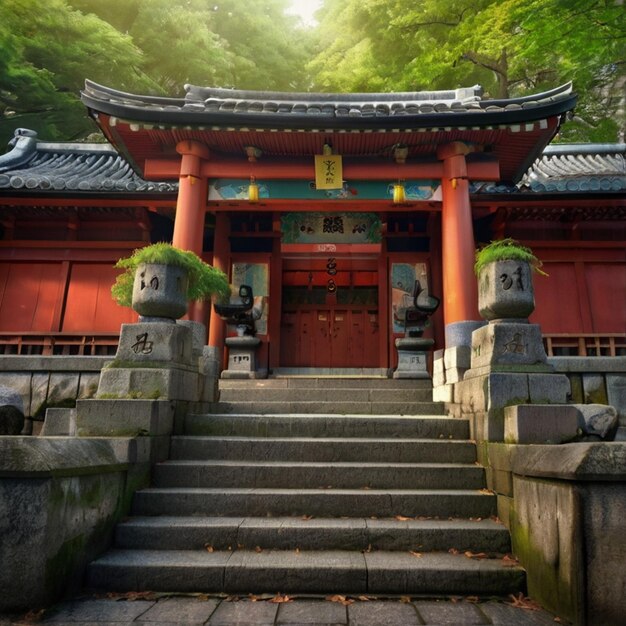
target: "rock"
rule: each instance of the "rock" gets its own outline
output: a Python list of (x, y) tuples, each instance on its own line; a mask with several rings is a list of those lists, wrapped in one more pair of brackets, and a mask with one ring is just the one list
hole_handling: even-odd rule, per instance
[(579, 413), (579, 427), (586, 436), (596, 436), (606, 440), (613, 440), (618, 426), (618, 415), (616, 409), (612, 406), (600, 404), (578, 404), (574, 405)]
[(24, 427), (23, 402), (21, 396), (16, 391), (9, 387), (4, 386), (0, 386), (0, 435), (19, 435)]

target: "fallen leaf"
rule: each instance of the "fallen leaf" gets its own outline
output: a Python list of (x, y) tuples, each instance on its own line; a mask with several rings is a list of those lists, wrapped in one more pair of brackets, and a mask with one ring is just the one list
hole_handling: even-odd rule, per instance
[(371, 487), (366, 485), (361, 487), (362, 490), (371, 490)]
[(207, 543), (207, 544), (204, 545), (205, 550), (210, 553), (214, 552), (214, 549), (212, 545)]
[(400, 598), (400, 602), (403, 603), (410, 603), (411, 601), (411, 597), (409, 596), (401, 596)]
[(286, 595), (282, 595), (279, 593), (273, 597), (268, 601), (271, 603), (279, 603), (277, 604), (291, 602), (294, 600), (293, 599)]
[(432, 517), (428, 516), (419, 516), (415, 518), (419, 521), (424, 521), (428, 520), (433, 519)]
[(414, 551), (409, 551), (409, 553), (417, 558), (421, 558), (422, 557), (422, 553)]
[(472, 521), (478, 522), (482, 521), (482, 518), (480, 517), (470, 517), (469, 520)]
[(347, 606), (354, 603), (355, 601), (353, 599), (349, 599), (344, 596), (336, 594), (337, 595), (328, 596), (324, 599), (327, 601), (333, 602), (340, 603), (345, 606)]
[(45, 613), (45, 609), (41, 609), (39, 610), (31, 610), (24, 616), (23, 620), (26, 622), (36, 622), (41, 621)]
[(559, 616), (555, 617), (553, 621), (558, 623), (562, 623), (563, 620), (559, 617), (557, 617)]
[(300, 549), (298, 548), (296, 548), (295, 551), (296, 554), (300, 554)]
[(261, 553), (263, 550), (260, 546), (256, 546), (255, 548), (255, 552), (257, 553)]
[(232, 551), (232, 546), (229, 545), (227, 548), (228, 551)]
[(245, 548), (244, 544), (242, 544), (238, 543), (237, 545), (237, 549), (241, 549), (241, 550)]
[(478, 603), (480, 600), (478, 596), (467, 596), (465, 599), (466, 602), (473, 603)]
[(375, 520), (379, 519), (378, 518), (377, 516), (370, 516), (370, 519)]
[(261, 596), (257, 596), (253, 594), (249, 594), (248, 597), (251, 602), (256, 602), (262, 599)]
[(230, 595), (223, 599), (227, 602), (237, 602), (240, 600), (239, 596), (234, 595)]
[(303, 515), (301, 518), (302, 520), (307, 521), (311, 520), (314, 517), (311, 515)]
[(358, 600), (361, 601), (366, 602), (371, 601), (371, 597), (370, 599), (369, 597), (364, 595), (360, 595), (359, 597), (358, 595)]
[(149, 591), (136, 592), (132, 591), (124, 593), (119, 596), (129, 601), (144, 600), (153, 598), (154, 596), (153, 592)]
[(206, 594), (200, 594), (196, 596), (196, 600), (199, 601), (206, 602), (209, 600), (209, 596)]
[(409, 521), (411, 518), (404, 516), (400, 515), (396, 515), (395, 518), (396, 520), (401, 521)]
[(479, 490), (479, 493), (486, 495), (493, 495), (494, 492), (492, 490), (484, 488)]
[(454, 548), (450, 548), (448, 551), (449, 553), (453, 555), (457, 555), (460, 554), (460, 551)]
[(517, 559), (511, 555), (507, 554), (503, 556), (501, 560), (503, 565), (508, 566), (517, 566), (519, 563)]
[(370, 553), (372, 550), (372, 545), (370, 544), (369, 543), (367, 549), (366, 549), (362, 552), (366, 553)]
[(535, 611), (541, 608), (538, 604), (529, 598), (525, 596), (520, 592), (516, 595), (510, 594), (511, 602), (507, 603), (516, 608)]
[(449, 601), (454, 604), (458, 603), (460, 599), (460, 598), (456, 596), (453, 596), (449, 598)]
[(484, 559), (489, 558), (487, 554), (483, 552), (475, 553), (469, 550), (464, 552), (464, 556), (468, 558), (479, 559)]
[(501, 521), (499, 517), (497, 516), (490, 516), (490, 520), (491, 520), (497, 523), (501, 523)]

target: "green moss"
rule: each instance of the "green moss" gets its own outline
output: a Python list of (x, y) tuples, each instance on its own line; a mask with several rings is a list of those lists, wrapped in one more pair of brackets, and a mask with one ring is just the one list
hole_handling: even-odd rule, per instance
[(202, 300), (215, 294), (222, 298), (227, 298), (230, 294), (230, 287), (226, 275), (220, 270), (205, 263), (193, 252), (179, 249), (167, 243), (157, 243), (142, 248), (136, 249), (131, 256), (118, 261), (115, 267), (126, 270), (117, 277), (111, 291), (112, 295), (115, 301), (122, 306), (130, 307), (132, 303), (132, 295), (135, 272), (138, 266), (145, 263), (177, 266), (186, 270), (188, 277), (188, 287), (186, 296), (188, 300)]
[(545, 608), (575, 623), (581, 623), (581, 606), (582, 599), (578, 597), (577, 590), (573, 580), (570, 584), (560, 576), (558, 564), (552, 566), (538, 547), (534, 545), (529, 529), (520, 523), (513, 507), (510, 512), (510, 528), (513, 553), (527, 572), (528, 595), (538, 602)]
[(68, 398), (55, 402), (48, 402), (47, 400), (42, 403), (32, 417), (32, 418), (36, 420), (43, 421), (45, 417), (45, 413), (48, 408), (76, 408), (76, 399)]
[(505, 239), (493, 241), (476, 251), (474, 270), (477, 276), (487, 264), (498, 261), (513, 260), (526, 262), (537, 272), (546, 275), (540, 270), (542, 263), (534, 254), (530, 248), (523, 246), (511, 238), (505, 238)]

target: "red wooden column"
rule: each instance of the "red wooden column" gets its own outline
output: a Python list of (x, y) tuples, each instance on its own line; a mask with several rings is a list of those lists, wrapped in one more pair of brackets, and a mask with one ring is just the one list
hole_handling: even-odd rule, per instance
[[(437, 157), (443, 161), (444, 167), (443, 176), (441, 180), (443, 201), (442, 212), (442, 252), (444, 320), (447, 329), (449, 325), (480, 319), (477, 308), (477, 282), (473, 270), (475, 252), (466, 158), (465, 157), (472, 149), (462, 142), (454, 142), (438, 148)], [(450, 344), (446, 333), (446, 345)]]
[[(217, 212), (215, 225), (214, 238), (213, 266), (221, 270), (228, 276), (229, 274), (229, 265), (230, 246), (229, 242), (230, 228), (230, 222), (229, 215), (224, 212)], [(224, 347), (225, 329), (225, 322), (218, 316), (213, 307), (211, 307), (209, 330), (208, 345), (214, 348), (216, 353), (221, 355)]]
[[(207, 196), (207, 178), (201, 174), (203, 160), (208, 160), (210, 156), (208, 148), (203, 144), (190, 140), (185, 140), (178, 143), (176, 147), (177, 152), (182, 155), (179, 177), (179, 190), (177, 201), (173, 238), (173, 246), (191, 251), (202, 257), (204, 226)], [(199, 302), (191, 302), (188, 311), (188, 318), (195, 321), (206, 323), (208, 314), (207, 308), (211, 304)]]
[(210, 156), (208, 148), (203, 144), (190, 140), (185, 140), (178, 143), (176, 147), (177, 152), (182, 155), (179, 177), (179, 189), (176, 208), (176, 214), (173, 237), (173, 245), (179, 248), (192, 251), (200, 256), (202, 252), (202, 244), (204, 229), (204, 220), (207, 197), (207, 178), (201, 174), (203, 160), (208, 160)]

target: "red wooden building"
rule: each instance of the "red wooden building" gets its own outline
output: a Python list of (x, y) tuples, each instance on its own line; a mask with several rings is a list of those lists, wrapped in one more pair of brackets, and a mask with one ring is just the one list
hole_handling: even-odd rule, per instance
[[(418, 278), (443, 303), (429, 330), (440, 349), (477, 316), (473, 256), (476, 243), (510, 235), (535, 249), (550, 276), (536, 280), (538, 306), (533, 319), (542, 325), (550, 353), (624, 354), (626, 327), (626, 175), (624, 145), (547, 146), (576, 102), (569, 86), (515, 100), (482, 100), (478, 87), (440, 92), (381, 94), (313, 94), (263, 93), (188, 87), (185, 99), (157, 98), (123, 93), (87, 82), (82, 99), (112, 145), (47, 144), (24, 132), (0, 162), (0, 207), (3, 231), (0, 243), (0, 339), (6, 352), (101, 352), (114, 345), (120, 322), (133, 319), (132, 312), (117, 307), (109, 297), (114, 261), (145, 242), (173, 239), (174, 244), (195, 251), (230, 274), (233, 284), (251, 283), (264, 314), (257, 325), (262, 344), (259, 363), (265, 368), (392, 368), (395, 364), (394, 338), (403, 334), (398, 315)], [(321, 189), (315, 181), (314, 155), (340, 155), (342, 169), (339, 188)], [(209, 345), (223, 346), (224, 323), (209, 316), (208, 307), (195, 307), (190, 315), (210, 324)]]

